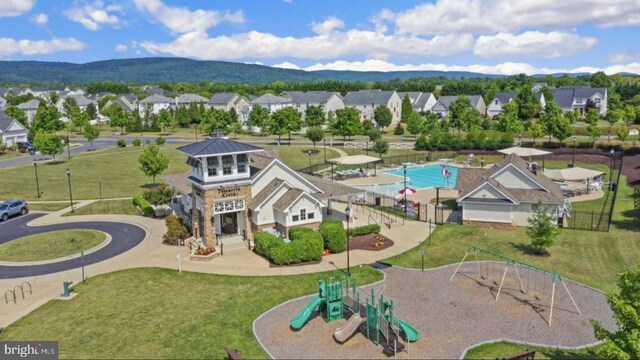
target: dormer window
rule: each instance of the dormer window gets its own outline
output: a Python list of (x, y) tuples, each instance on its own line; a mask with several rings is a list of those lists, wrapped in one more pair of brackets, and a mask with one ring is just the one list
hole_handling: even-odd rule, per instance
[(215, 157), (208, 157), (207, 160), (207, 168), (208, 176), (217, 176), (218, 174), (218, 165), (219, 167), (218, 157), (213, 156)]
[(246, 173), (248, 169), (248, 158), (246, 154), (238, 154), (237, 157), (237, 172), (240, 173)]
[(231, 155), (223, 155), (222, 158), (223, 171), (223, 175), (228, 175), (232, 174), (232, 169), (234, 161), (233, 160), (233, 156)]

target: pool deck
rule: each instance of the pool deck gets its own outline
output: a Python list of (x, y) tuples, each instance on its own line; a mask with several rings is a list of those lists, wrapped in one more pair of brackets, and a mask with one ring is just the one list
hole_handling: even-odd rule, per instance
[(363, 177), (347, 179), (343, 180), (339, 180), (340, 183), (350, 186), (377, 185), (385, 185), (390, 184), (399, 183), (403, 182), (403, 178), (398, 176), (383, 173), (381, 169), (378, 169), (377, 175), (369, 177)]

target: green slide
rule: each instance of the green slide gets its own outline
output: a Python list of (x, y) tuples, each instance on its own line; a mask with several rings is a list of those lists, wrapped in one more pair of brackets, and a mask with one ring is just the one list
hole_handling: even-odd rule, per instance
[(316, 296), (311, 300), (305, 308), (295, 317), (291, 320), (290, 324), (292, 329), (297, 330), (301, 329), (306, 323), (309, 319), (314, 310), (321, 305), (324, 301), (320, 296)]
[(398, 325), (403, 332), (405, 333), (406, 337), (409, 342), (416, 342), (419, 338), (419, 333), (417, 329), (416, 329), (411, 325), (403, 320), (399, 318), (396, 318)]

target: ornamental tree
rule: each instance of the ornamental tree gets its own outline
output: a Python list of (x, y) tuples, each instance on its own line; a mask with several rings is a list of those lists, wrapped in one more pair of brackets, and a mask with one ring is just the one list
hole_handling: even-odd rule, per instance
[(342, 136), (345, 141), (347, 137), (350, 137), (359, 134), (361, 130), (361, 126), (360, 117), (359, 111), (354, 108), (349, 107), (337, 110), (336, 111), (336, 117), (332, 124), (331, 130), (333, 135)]
[(547, 253), (547, 249), (552, 246), (559, 233), (559, 229), (557, 228), (555, 216), (546, 212), (540, 203), (538, 205), (538, 209), (528, 220), (528, 226), (526, 230), (526, 233), (531, 240), (531, 245), (535, 252), (541, 255)]
[(393, 116), (391, 112), (388, 107), (383, 105), (378, 105), (374, 110), (374, 119), (377, 125), (382, 129), (383, 129), (390, 125), (393, 119)]
[(64, 149), (64, 144), (62, 139), (58, 135), (51, 133), (38, 132), (34, 139), (34, 146), (44, 155), (49, 155), (53, 156), (53, 161), (55, 162), (56, 155), (62, 153)]
[(323, 125), (326, 121), (326, 117), (324, 111), (320, 106), (311, 105), (306, 108), (305, 113), (305, 125), (308, 127), (319, 127)]
[(93, 150), (92, 146), (92, 142), (99, 137), (100, 133), (100, 128), (87, 123), (84, 127), (83, 131), (85, 138), (89, 141), (90, 141), (91, 150)]
[(165, 171), (168, 167), (169, 163), (169, 159), (165, 155), (160, 152), (160, 147), (152, 144), (145, 147), (142, 154), (139, 156), (138, 161), (141, 169), (147, 176), (151, 176), (153, 179), (153, 183), (155, 184), (155, 177)]
[(412, 104), (408, 94), (405, 94), (405, 95), (402, 101), (401, 110), (401, 122), (405, 123), (409, 121), (410, 117), (414, 112)]
[(323, 129), (319, 127), (311, 127), (307, 129), (305, 136), (313, 143), (314, 149), (316, 148), (316, 143), (323, 140), (325, 135)]

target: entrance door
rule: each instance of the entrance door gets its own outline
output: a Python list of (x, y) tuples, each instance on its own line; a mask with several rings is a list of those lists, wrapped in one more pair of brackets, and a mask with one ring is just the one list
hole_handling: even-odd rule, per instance
[(238, 232), (238, 223), (237, 212), (233, 212), (235, 213), (225, 213), (221, 215), (222, 220), (221, 229), (222, 233), (227, 235), (232, 234), (237, 234)]

